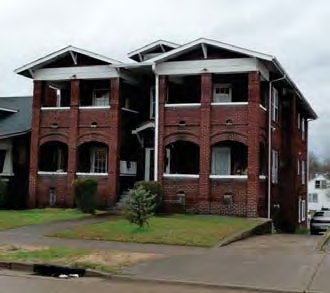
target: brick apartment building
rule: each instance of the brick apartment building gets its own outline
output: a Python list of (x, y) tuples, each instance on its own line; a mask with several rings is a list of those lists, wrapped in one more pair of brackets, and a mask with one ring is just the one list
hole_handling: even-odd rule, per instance
[(282, 221), (304, 224), (306, 207), (307, 151), (308, 121), (317, 118), (316, 114), (275, 57), (209, 39), (200, 39), (181, 45), (159, 40), (127, 54), (132, 62), (124, 63), (84, 50), (70, 46), (39, 59), (16, 70), (20, 74), (32, 79), (34, 83), (29, 186), (29, 206), (72, 206), (74, 201), (72, 183), (75, 178), (94, 178), (98, 180), (98, 205), (110, 206), (119, 200), (121, 194), (137, 180), (158, 180), (164, 187), (164, 201), (167, 206), (179, 206), (188, 212), (255, 217), (275, 217), (280, 215)]

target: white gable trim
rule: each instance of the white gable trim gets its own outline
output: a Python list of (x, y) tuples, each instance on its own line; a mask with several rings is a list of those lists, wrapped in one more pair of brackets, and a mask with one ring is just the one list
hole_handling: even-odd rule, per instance
[(12, 113), (17, 113), (18, 111), (18, 110), (6, 108), (4, 107), (0, 107), (0, 111)]
[(254, 71), (260, 71), (265, 78), (269, 80), (269, 72), (264, 67), (260, 67), (258, 60), (254, 58), (239, 58), (235, 59), (223, 59), (205, 60), (183, 61), (167, 62), (158, 64), (154, 67), (158, 75), (182, 75), (199, 74), (207, 72), (212, 73), (238, 73)]
[(80, 79), (93, 79), (112, 78), (119, 77), (120, 75), (116, 68), (112, 67), (108, 65), (99, 65), (97, 66), (74, 67), (52, 68), (46, 68), (40, 69), (35, 71), (34, 76), (34, 80), (43, 80), (47, 81), (48, 80), (52, 81), (61, 80), (69, 80), (73, 78)]
[(128, 55), (129, 58), (134, 56), (135, 55), (143, 53), (148, 51), (152, 49), (157, 46), (159, 46), (161, 47), (165, 45), (166, 46), (174, 48), (179, 48), (177, 47), (181, 46), (175, 43), (170, 42), (162, 40), (158, 40), (158, 41), (153, 42), (142, 47), (133, 51), (129, 52)]
[(274, 57), (270, 55), (247, 49), (239, 47), (229, 44), (218, 41), (208, 39), (204, 38), (201, 38), (185, 44), (177, 48), (148, 60), (150, 62), (156, 62), (165, 61), (171, 57), (175, 57), (179, 55), (184, 51), (199, 45), (204, 44), (213, 46), (239, 53), (247, 55), (253, 57), (263, 59), (268, 61), (272, 61)]
[(77, 53), (85, 55), (90, 57), (96, 59), (106, 62), (110, 64), (119, 64), (122, 62), (109, 58), (108, 58), (99, 54), (95, 53), (82, 49), (73, 46), (69, 46), (62, 49), (47, 55), (34, 61), (27, 64), (15, 70), (16, 71), (14, 72), (19, 74), (27, 70), (33, 70), (41, 67), (42, 65), (47, 64), (54, 60), (60, 56), (66, 53)]

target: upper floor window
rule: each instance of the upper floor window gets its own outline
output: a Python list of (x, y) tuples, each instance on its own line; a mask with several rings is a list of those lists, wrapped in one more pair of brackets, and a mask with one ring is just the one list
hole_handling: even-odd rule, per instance
[(272, 150), (272, 183), (277, 184), (278, 182), (278, 172), (279, 158), (279, 154), (277, 150)]
[(302, 160), (301, 165), (301, 181), (302, 179), (301, 183), (304, 185), (306, 181), (306, 164), (304, 160)]
[(277, 122), (279, 121), (279, 101), (278, 90), (276, 88), (272, 88), (272, 121)]
[(297, 174), (300, 175), (300, 160), (298, 157), (297, 162)]
[(299, 112), (297, 115), (297, 126), (299, 130), (301, 127), (301, 116)]
[(213, 102), (216, 103), (221, 103), (232, 102), (232, 91), (231, 84), (215, 84), (213, 88)]
[(109, 90), (107, 89), (95, 89), (93, 92), (93, 106), (108, 106), (109, 104)]
[(326, 180), (316, 180), (315, 183), (315, 189), (325, 189), (327, 188), (327, 184)]

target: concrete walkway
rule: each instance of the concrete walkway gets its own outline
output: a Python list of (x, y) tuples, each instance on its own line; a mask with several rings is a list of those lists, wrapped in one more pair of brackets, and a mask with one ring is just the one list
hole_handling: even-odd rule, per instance
[(223, 285), (229, 285), (302, 292), (307, 291), (330, 292), (329, 280), (330, 270), (330, 254), (320, 253), (316, 250), (317, 244), (321, 240), (321, 236), (299, 235), (268, 235), (255, 237), (234, 243), (229, 246), (218, 248), (201, 248), (145, 244), (126, 243), (101, 241), (56, 239), (44, 236), (77, 226), (95, 223), (106, 220), (103, 218), (90, 218), (70, 221), (24, 227), (0, 232), (0, 243), (7, 244), (27, 244), (31, 245), (80, 247), (89, 249), (125, 251), (164, 254), (165, 258), (142, 263), (127, 269), (128, 273), (133, 273), (137, 278), (175, 280)]

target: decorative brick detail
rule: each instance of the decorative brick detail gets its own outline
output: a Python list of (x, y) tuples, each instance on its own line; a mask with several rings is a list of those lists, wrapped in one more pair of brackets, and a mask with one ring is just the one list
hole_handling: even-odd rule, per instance
[[(211, 111), (212, 89), (212, 74), (208, 73), (201, 74), (201, 100), (200, 119), (201, 123), (200, 128), (200, 157), (199, 172), (200, 176), (199, 181), (199, 199), (201, 202), (209, 200), (209, 179), (211, 160), (210, 134), (211, 118)], [(205, 207), (201, 206), (202, 210)]]
[(110, 111), (111, 115), (110, 117), (112, 125), (110, 129), (110, 135), (111, 143), (109, 144), (108, 163), (109, 176), (108, 179), (108, 189), (109, 193), (108, 196), (115, 199), (118, 195), (119, 187), (118, 185), (120, 172), (119, 168), (120, 154), (120, 140), (121, 118), (120, 93), (120, 78), (112, 78), (111, 81), (110, 105), (111, 107)]
[(40, 115), (40, 110), (42, 98), (42, 81), (34, 81), (34, 90), (33, 95), (32, 114), (31, 137), (30, 156), (30, 160), (29, 183), (29, 190), (28, 207), (33, 209), (36, 205), (36, 195), (37, 197), (36, 191), (37, 181), (38, 161), (39, 139)]
[(258, 208), (259, 186), (259, 133), (260, 127), (259, 123), (260, 119), (259, 118), (260, 110), (259, 106), (260, 102), (260, 76), (259, 72), (250, 72), (248, 75), (248, 176), (247, 195), (247, 199), (246, 203), (247, 207), (247, 216), (252, 217), (258, 216)]

